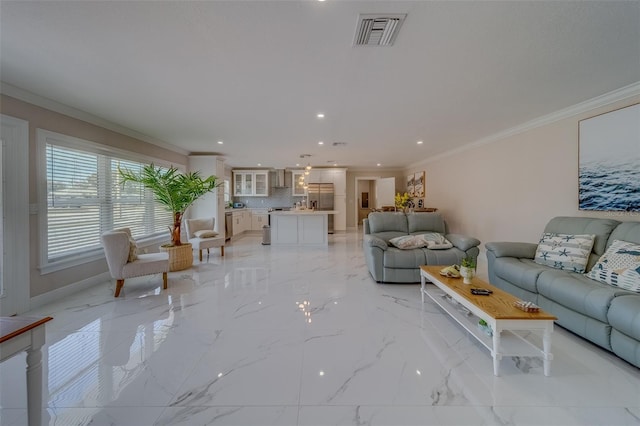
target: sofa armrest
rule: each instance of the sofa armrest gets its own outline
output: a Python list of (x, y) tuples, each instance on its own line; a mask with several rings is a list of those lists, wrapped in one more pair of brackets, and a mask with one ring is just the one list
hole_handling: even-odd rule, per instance
[(517, 242), (490, 242), (485, 244), (487, 252), (491, 252), (495, 258), (504, 257), (525, 258), (534, 259), (537, 246), (535, 243)]
[(365, 246), (376, 247), (386, 251), (387, 250), (389, 246), (388, 245), (383, 239), (376, 236), (370, 234), (366, 234), (365, 236), (364, 234), (363, 241)]
[(476, 247), (480, 245), (480, 241), (478, 239), (459, 234), (446, 234), (445, 237), (448, 240), (457, 248), (465, 252), (471, 248)]

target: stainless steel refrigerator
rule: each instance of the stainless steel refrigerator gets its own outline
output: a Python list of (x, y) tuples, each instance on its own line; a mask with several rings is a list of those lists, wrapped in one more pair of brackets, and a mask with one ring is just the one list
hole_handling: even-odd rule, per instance
[[(308, 207), (319, 211), (326, 210), (334, 210), (334, 187), (333, 183), (309, 183), (307, 191), (308, 197)], [(328, 234), (334, 234), (334, 214), (328, 214)]]

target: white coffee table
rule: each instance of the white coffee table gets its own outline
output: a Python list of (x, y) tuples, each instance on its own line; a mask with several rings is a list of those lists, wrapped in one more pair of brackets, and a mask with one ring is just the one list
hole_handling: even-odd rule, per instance
[[(504, 356), (541, 356), (544, 364), (544, 376), (550, 376), (550, 363), (553, 357), (550, 351), (553, 326), (556, 317), (541, 310), (535, 313), (525, 312), (513, 306), (518, 299), (512, 295), (478, 278), (473, 278), (471, 285), (464, 284), (462, 278), (450, 278), (442, 276), (438, 272), (446, 266), (421, 266), (421, 292), (423, 304), (425, 295), (429, 297), (453, 318), (490, 351), (493, 358), (494, 375), (498, 376), (500, 360)], [(530, 340), (524, 331), (537, 332), (542, 334), (542, 349)], [(470, 288), (484, 288), (494, 291), (490, 296), (472, 295)], [(493, 332), (491, 337), (478, 327), (479, 318), (483, 320), (491, 327)], [(456, 302), (471, 313), (466, 314), (444, 298), (442, 292)], [(428, 281), (434, 285), (427, 285)]]

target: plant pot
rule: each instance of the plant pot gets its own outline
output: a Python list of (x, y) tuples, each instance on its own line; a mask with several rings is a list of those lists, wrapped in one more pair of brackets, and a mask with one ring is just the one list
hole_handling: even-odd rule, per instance
[(169, 271), (178, 271), (190, 268), (193, 263), (193, 258), (192, 243), (185, 243), (179, 246), (163, 245), (159, 248), (161, 252), (167, 252), (169, 255)]
[(475, 269), (467, 267), (461, 266), (460, 269), (460, 274), (463, 278), (463, 283), (466, 284), (471, 284), (472, 280), (472, 279), (475, 275)]

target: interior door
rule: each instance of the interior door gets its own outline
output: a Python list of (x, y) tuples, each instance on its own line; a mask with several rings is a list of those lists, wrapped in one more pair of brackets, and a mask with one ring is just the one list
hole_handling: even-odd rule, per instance
[(395, 206), (395, 177), (391, 177), (389, 178), (382, 178), (376, 179), (376, 207), (380, 208), (384, 206)]

